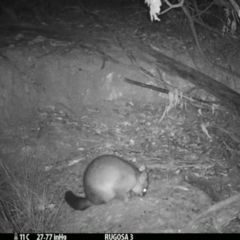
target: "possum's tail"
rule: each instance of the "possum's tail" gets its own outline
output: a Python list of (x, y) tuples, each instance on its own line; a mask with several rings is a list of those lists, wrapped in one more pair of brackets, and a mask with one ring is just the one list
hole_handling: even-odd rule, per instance
[(81, 197), (76, 196), (72, 191), (67, 191), (65, 194), (65, 200), (73, 209), (78, 210), (82, 210), (82, 211), (93, 205), (88, 199)]

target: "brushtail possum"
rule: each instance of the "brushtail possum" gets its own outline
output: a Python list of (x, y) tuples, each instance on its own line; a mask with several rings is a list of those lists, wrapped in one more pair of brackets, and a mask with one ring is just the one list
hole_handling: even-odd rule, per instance
[(85, 197), (81, 197), (77, 196), (71, 191), (67, 191), (65, 194), (65, 200), (73, 209), (78, 210), (84, 210), (93, 205), (97, 205), (104, 204), (115, 198), (119, 198), (127, 202), (131, 191), (138, 195), (144, 196), (146, 193), (148, 185), (148, 175), (146, 170), (144, 166), (140, 167), (139, 169), (134, 165), (130, 163), (119, 157), (112, 155), (104, 155), (96, 158), (88, 165), (84, 173), (83, 178), (83, 186), (85, 194)]

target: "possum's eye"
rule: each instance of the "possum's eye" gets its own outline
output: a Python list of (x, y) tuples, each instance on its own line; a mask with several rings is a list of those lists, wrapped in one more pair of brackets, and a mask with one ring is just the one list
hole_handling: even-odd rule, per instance
[(145, 187), (142, 192), (142, 196), (145, 196), (147, 191), (147, 189)]

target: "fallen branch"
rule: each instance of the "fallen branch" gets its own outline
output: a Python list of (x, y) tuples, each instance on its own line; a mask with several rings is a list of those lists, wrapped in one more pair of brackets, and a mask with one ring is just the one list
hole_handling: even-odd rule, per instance
[(207, 221), (211, 220), (213, 224), (215, 229), (217, 232), (221, 232), (223, 228), (227, 226), (230, 222), (238, 216), (240, 212), (240, 194), (238, 194), (217, 203), (212, 206), (207, 210), (200, 214), (188, 223), (187, 227), (183, 229), (182, 228), (182, 232), (200, 232), (200, 225)]

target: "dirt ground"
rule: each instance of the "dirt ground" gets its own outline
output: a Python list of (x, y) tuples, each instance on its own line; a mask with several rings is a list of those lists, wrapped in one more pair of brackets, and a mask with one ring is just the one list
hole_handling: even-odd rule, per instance
[[(234, 80), (213, 70), (197, 53), (190, 31), (186, 26), (180, 11), (174, 11), (170, 14), (163, 15), (161, 22), (150, 22), (147, 8), (133, 6), (121, 6), (98, 8), (88, 11), (76, 8), (71, 11), (65, 11), (58, 17), (42, 19), (41, 27), (31, 18), (31, 24), (18, 24), (1, 25), (0, 82), (1, 86), (0, 109), (0, 145), (1, 175), (0, 219), (2, 232), (18, 232), (127, 233), (229, 232), (240, 233), (239, 196), (240, 185), (239, 162), (240, 120), (220, 105), (196, 103), (178, 94), (175, 98), (167, 94), (128, 84), (123, 80), (127, 78), (165, 88), (177, 89), (209, 102), (217, 100), (205, 91), (196, 88), (185, 80), (166, 75), (163, 82), (155, 80), (164, 75), (154, 64), (155, 59), (140, 48), (141, 44), (153, 47), (159, 51), (222, 82), (235, 90), (239, 89)], [(104, 205), (93, 206), (84, 211), (75, 211), (64, 202), (64, 194), (69, 189), (79, 195), (83, 195), (82, 176), (87, 165), (93, 158), (105, 154), (115, 154), (139, 166), (143, 164), (147, 166), (150, 184), (146, 197), (132, 197), (128, 203), (115, 199)], [(207, 53), (224, 64), (223, 50), (228, 53), (228, 64), (237, 71), (238, 55), (230, 54), (234, 51), (224, 38), (209, 36), (206, 30), (199, 28), (202, 36), (201, 43)], [(27, 14), (21, 17), (22, 22), (28, 22)]]

